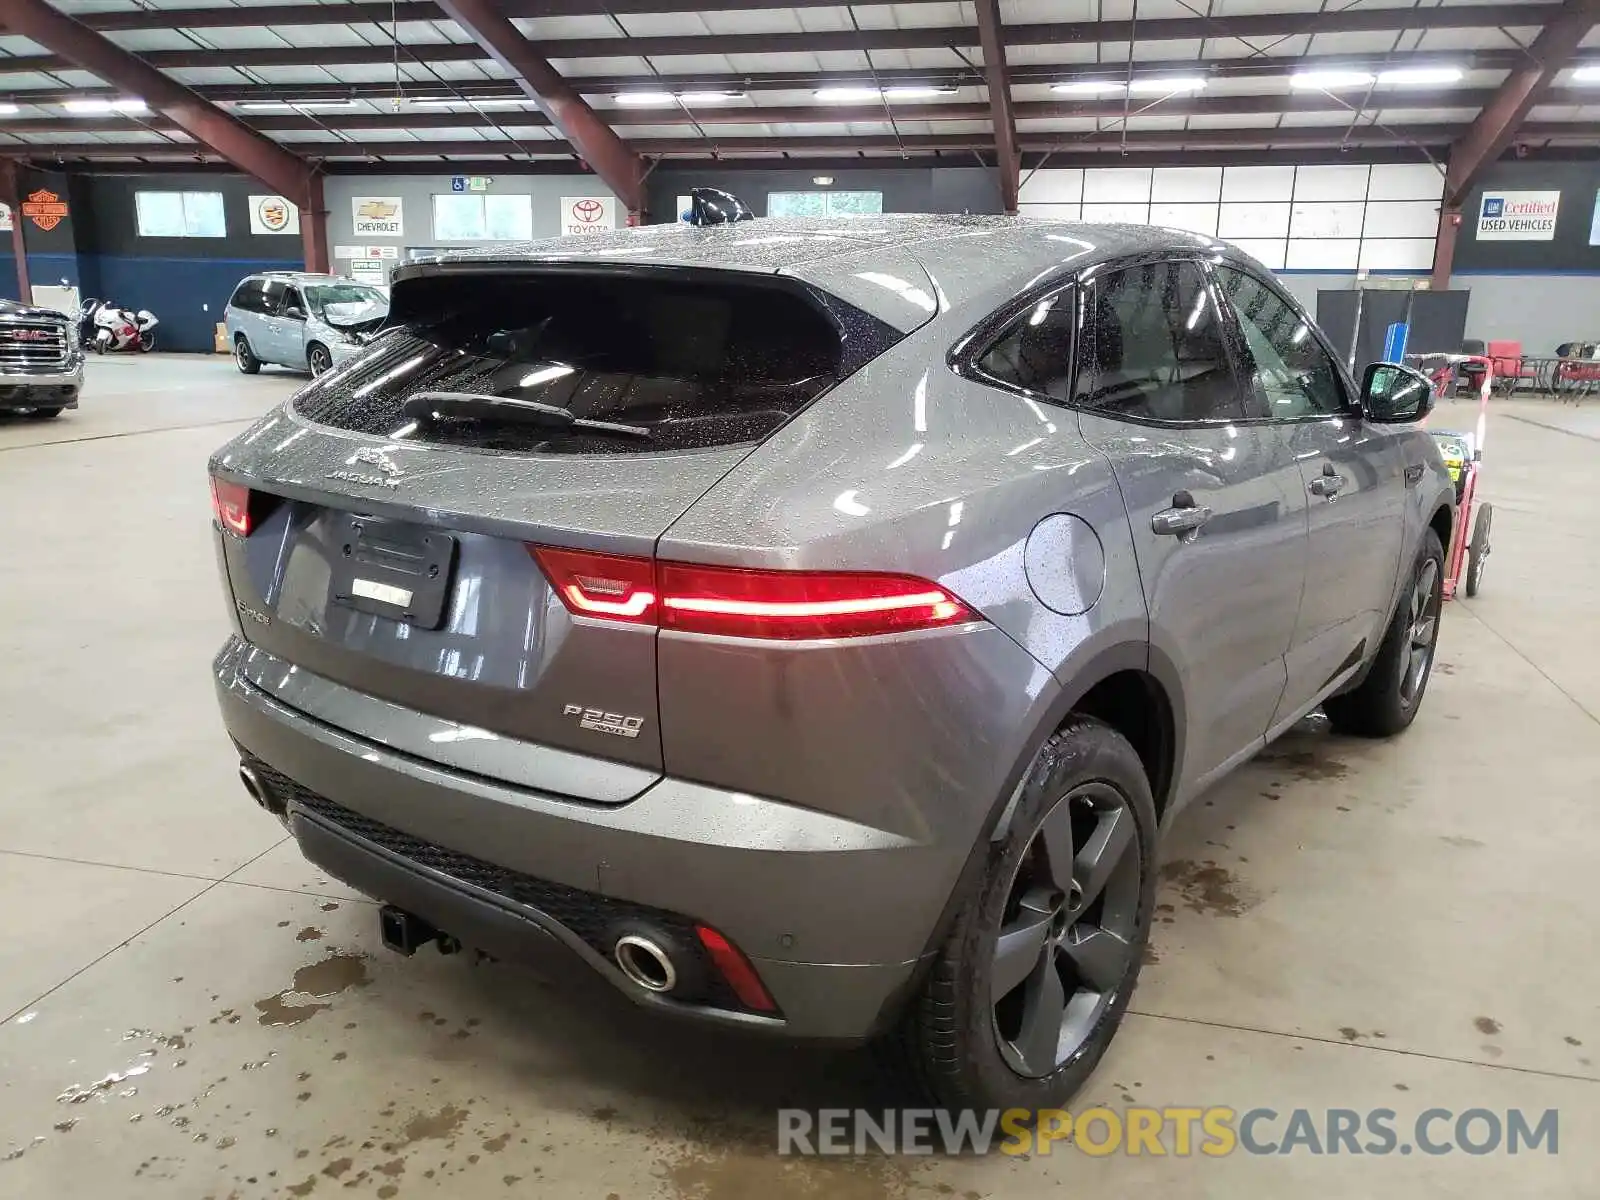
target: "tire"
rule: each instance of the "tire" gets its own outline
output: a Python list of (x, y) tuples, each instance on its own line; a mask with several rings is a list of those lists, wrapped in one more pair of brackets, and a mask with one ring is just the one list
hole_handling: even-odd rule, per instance
[(147, 353), (154, 350), (156, 343), (156, 336), (153, 331), (146, 331), (139, 336), (138, 347), (139, 351)]
[(261, 368), (261, 361), (254, 355), (245, 335), (241, 333), (234, 338), (234, 360), (240, 372), (249, 375), (258, 374)]
[(1364, 737), (1390, 737), (1408, 728), (1418, 711), (1429, 680), (1437, 646), (1443, 599), (1444, 551), (1436, 533), (1430, 528), (1424, 532), (1423, 545), (1407, 586), (1366, 678), (1357, 688), (1324, 701), (1324, 710), (1335, 730)]
[[(1046, 742), (1033, 763), (1004, 838), (988, 845), (985, 871), (896, 1030), (883, 1045), (889, 1064), (910, 1092), (947, 1108), (1046, 1108), (1060, 1106), (1086, 1082), (1117, 1030), (1133, 990), (1148, 937), (1154, 901), (1157, 822), (1150, 784), (1142, 763), (1126, 738), (1097, 720), (1075, 716)], [(1081, 859), (1097, 843), (1115, 865), (1092, 873)], [(1049, 846), (1066, 846), (1067, 868), (1055, 870)], [(997, 971), (1017, 981), (995, 998)], [(1069, 1019), (1063, 998), (1072, 998), (1080, 1010)], [(1093, 964), (1094, 976), (1079, 973), (1079, 962)], [(1002, 933), (1012, 952), (1001, 953)]]
[(307, 349), (307, 362), (309, 371), (313, 377), (320, 376), (332, 367), (331, 354), (327, 348), (320, 343), (313, 342)]
[(1470, 564), (1466, 577), (1465, 592), (1469, 598), (1478, 595), (1486, 560), (1491, 551), (1491, 536), (1493, 513), (1492, 505), (1485, 503), (1478, 506), (1477, 514), (1474, 520), (1472, 536), (1469, 548)]
[(32, 415), (37, 419), (45, 420), (57, 418), (63, 411), (61, 407), (40, 407), (33, 410)]

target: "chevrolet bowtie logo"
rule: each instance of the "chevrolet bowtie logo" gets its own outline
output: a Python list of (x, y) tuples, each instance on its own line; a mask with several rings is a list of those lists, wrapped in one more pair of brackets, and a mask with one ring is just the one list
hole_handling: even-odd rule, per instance
[(357, 209), (357, 215), (364, 218), (376, 220), (382, 220), (390, 218), (397, 212), (398, 206), (381, 200), (368, 200)]

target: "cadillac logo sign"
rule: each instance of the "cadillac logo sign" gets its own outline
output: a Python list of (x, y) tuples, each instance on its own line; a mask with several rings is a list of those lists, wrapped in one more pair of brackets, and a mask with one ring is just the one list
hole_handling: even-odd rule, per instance
[(271, 196), (262, 198), (257, 205), (257, 214), (262, 225), (274, 232), (282, 231), (288, 225), (289, 219), (288, 205), (279, 197)]
[(44, 231), (52, 230), (69, 215), (68, 205), (55, 193), (41, 189), (30, 194), (21, 206), (22, 213)]

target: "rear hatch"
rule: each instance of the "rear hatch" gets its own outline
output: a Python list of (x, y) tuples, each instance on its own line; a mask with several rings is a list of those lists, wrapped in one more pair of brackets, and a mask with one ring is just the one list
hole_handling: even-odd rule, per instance
[[(662, 532), (748, 453), (806, 404), (900, 336), (887, 325), (795, 280), (746, 272), (586, 266), (485, 273), (433, 269), (396, 285), (391, 328), (360, 356), (317, 379), (286, 406), (229, 444), (212, 461), (226, 570), (246, 640), (284, 662), (373, 698), (443, 719), (431, 739), (517, 739), (660, 771), (654, 625), (588, 618), (551, 584), (585, 568), (571, 550), (648, 561)], [(370, 711), (349, 723), (371, 727)]]

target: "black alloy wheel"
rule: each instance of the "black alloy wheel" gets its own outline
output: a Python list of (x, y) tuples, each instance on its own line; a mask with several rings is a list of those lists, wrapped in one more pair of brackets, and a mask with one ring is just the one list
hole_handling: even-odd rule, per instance
[(1124, 797), (1106, 781), (1084, 783), (1056, 802), (1037, 829), (1012, 881), (994, 948), (991, 978), (994, 1029), (1003, 1059), (1018, 1074), (1036, 1078), (1049, 1075), (1081, 1052), (1125, 977), (1136, 949), (1141, 867), (1133, 816)]

